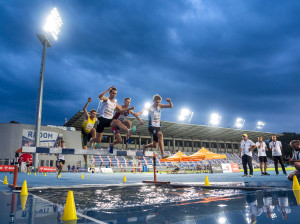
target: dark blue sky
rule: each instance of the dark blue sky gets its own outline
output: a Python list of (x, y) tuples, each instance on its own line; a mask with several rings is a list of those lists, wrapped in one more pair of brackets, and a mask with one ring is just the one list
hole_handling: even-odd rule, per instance
[(188, 106), (195, 114), (191, 123), (206, 125), (212, 112), (222, 113), (221, 127), (232, 127), (237, 116), (246, 118), (245, 129), (253, 130), (257, 121), (261, 120), (267, 122), (264, 131), (275, 132), (293, 131), (299, 133), (299, 119), (300, 45), (300, 1), (283, 1), (235, 1), (214, 0), (198, 1), (194, 0), (178, 1), (169, 0), (69, 1), (39, 1), (0, 1), (0, 122), (5, 123), (13, 120), (33, 125), (35, 117), (42, 46), (35, 34), (42, 29), (47, 13), (56, 6), (63, 19), (63, 26), (57, 42), (47, 49), (42, 124), (62, 125), (65, 118), (70, 118), (83, 107), (88, 97), (92, 97), (93, 101), (88, 109), (96, 108), (98, 104), (98, 94), (112, 85), (118, 88), (117, 99), (121, 102), (124, 97), (132, 97), (132, 103), (138, 110), (158, 92), (163, 98), (170, 97), (174, 104), (174, 108), (163, 113), (163, 120), (176, 121), (181, 109)]

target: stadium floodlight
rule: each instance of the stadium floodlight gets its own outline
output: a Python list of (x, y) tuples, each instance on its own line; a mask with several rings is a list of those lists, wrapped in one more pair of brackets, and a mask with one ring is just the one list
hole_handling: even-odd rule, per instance
[(55, 8), (53, 8), (47, 19), (47, 20), (44, 26), (44, 31), (51, 34), (52, 38), (55, 40), (59, 39), (58, 38), (58, 35), (60, 31), (60, 29), (63, 23), (62, 24), (62, 20), (59, 14), (57, 9)]
[(222, 118), (219, 114), (216, 113), (212, 113), (214, 114), (211, 114), (210, 118), (209, 125), (212, 126), (218, 127), (220, 123)]
[(146, 102), (144, 106), (144, 110), (142, 115), (146, 117), (147, 117), (149, 112), (148, 111), (149, 108), (150, 110), (151, 104), (152, 103)]
[[(62, 25), (62, 20), (56, 8), (54, 8), (50, 13), (47, 19), (46, 23), (44, 27), (44, 32), (46, 33), (41, 33), (37, 34), (38, 39), (40, 40), (43, 46), (41, 65), (40, 72), (38, 97), (36, 114), (35, 143), (36, 147), (40, 146), (40, 131), (42, 112), (42, 104), (43, 95), (44, 77), (45, 65), (46, 55), (46, 51), (47, 47), (52, 47), (50, 40), (48, 38), (47, 34), (51, 34), (51, 37), (55, 40), (57, 40), (57, 37), (60, 31), (60, 29)], [(33, 157), (33, 166), (35, 170), (38, 168), (38, 154), (34, 154)]]
[(265, 125), (265, 123), (261, 121), (258, 121), (256, 126), (256, 130), (257, 130), (261, 131)]
[(178, 118), (178, 122), (187, 122), (189, 124), (192, 118), (193, 114), (193, 112), (192, 112), (188, 109), (187, 108), (183, 108), (181, 111), (181, 112)]
[(238, 129), (242, 129), (244, 125), (245, 121), (245, 119), (241, 118), (237, 118), (235, 124), (234, 123), (234, 128)]

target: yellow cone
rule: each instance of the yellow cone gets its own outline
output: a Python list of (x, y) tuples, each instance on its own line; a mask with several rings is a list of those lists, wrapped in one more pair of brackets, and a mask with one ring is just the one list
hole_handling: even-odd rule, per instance
[(39, 172), (38, 173), (39, 175)]
[(127, 182), (126, 175), (124, 175), (123, 180), (123, 182)]
[(84, 176), (82, 172), (81, 179), (84, 179)]
[(77, 218), (75, 203), (73, 193), (73, 191), (68, 191), (67, 199), (66, 202), (65, 206), (62, 220), (65, 221), (76, 220)]
[(205, 186), (210, 186), (209, 181), (207, 175), (205, 178)]
[(46, 172), (45, 175), (46, 177)]
[(29, 175), (29, 172), (27, 172), (27, 175)]
[(20, 195), (22, 196), (26, 195), (27, 196), (28, 195), (27, 182), (28, 181), (24, 180)]
[(7, 185), (8, 184), (7, 177), (6, 175), (4, 178), (3, 185)]
[(294, 175), (293, 178), (293, 190), (300, 190), (300, 188), (298, 180), (296, 175)]
[(20, 195), (22, 209), (23, 211), (25, 208), (25, 207), (28, 195), (22, 195), (21, 197)]
[(36, 171), (35, 174), (36, 176)]

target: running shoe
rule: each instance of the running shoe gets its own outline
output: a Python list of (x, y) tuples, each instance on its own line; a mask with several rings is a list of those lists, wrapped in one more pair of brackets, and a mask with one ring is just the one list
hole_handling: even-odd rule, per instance
[(279, 175), (279, 173), (276, 173), (276, 175)]
[(245, 174), (241, 177), (249, 177), (247, 176), (249, 175)]
[(128, 130), (128, 134), (129, 136), (136, 131), (136, 126), (133, 126), (132, 128)]
[(129, 137), (125, 142), (129, 144), (133, 143), (135, 141), (132, 141)]
[(109, 147), (109, 151), (112, 155), (113, 153), (113, 145), (110, 144)]
[(169, 157), (168, 155), (164, 155), (163, 157), (162, 155), (162, 159), (165, 159)]
[(253, 175), (254, 174), (250, 174), (249, 177), (252, 177)]
[(265, 173), (261, 173), (261, 176), (267, 175)]
[(57, 175), (57, 178), (60, 179), (61, 177), (61, 175)]
[(265, 172), (264, 175), (271, 175), (269, 173)]

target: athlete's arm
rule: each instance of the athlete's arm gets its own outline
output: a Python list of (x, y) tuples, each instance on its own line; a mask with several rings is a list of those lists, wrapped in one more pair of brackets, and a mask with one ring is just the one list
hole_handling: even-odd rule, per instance
[(141, 115), (137, 115), (141, 112), (137, 113), (134, 113), (131, 109), (129, 112), (139, 121), (142, 126), (144, 124), (142, 120), (141, 120), (139, 116)]
[(122, 108), (121, 106), (117, 105), (116, 107), (116, 111), (120, 113), (132, 110), (134, 109), (134, 106), (133, 106), (129, 108)]
[(85, 112), (86, 119), (90, 118), (89, 117), (89, 114), (87, 110), (87, 107), (90, 101), (91, 102), (92, 101), (91, 97), (89, 97), (87, 102), (83, 108), (84, 114)]
[(159, 106), (162, 108), (173, 108), (173, 105), (170, 98), (166, 98), (166, 101), (170, 104), (166, 105), (168, 104), (160, 104)]
[(112, 85), (110, 88), (103, 92), (98, 95), (100, 96), (98, 96), (100, 100), (104, 101), (105, 102), (106, 102), (108, 98), (103, 96), (105, 95), (105, 94), (110, 91), (113, 87)]

